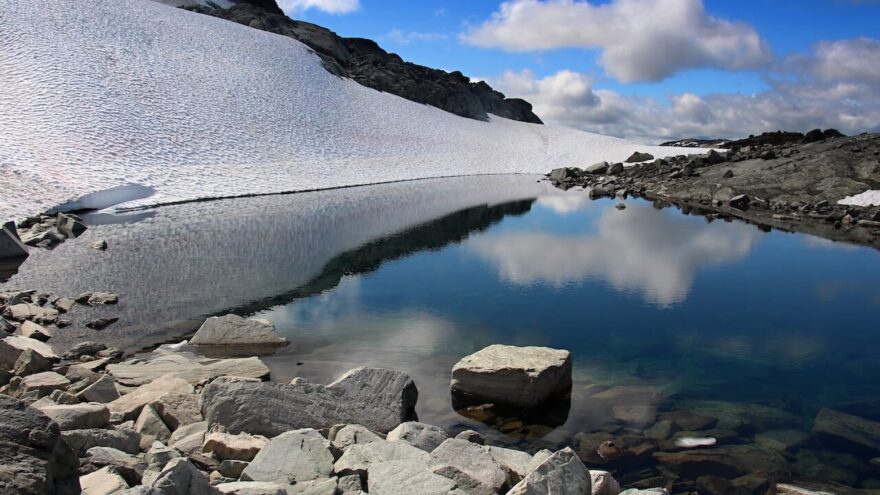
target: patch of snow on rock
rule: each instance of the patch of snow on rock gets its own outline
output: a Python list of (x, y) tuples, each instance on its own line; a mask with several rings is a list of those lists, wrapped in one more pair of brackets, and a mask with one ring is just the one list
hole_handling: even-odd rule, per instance
[(880, 190), (869, 190), (862, 193), (846, 197), (838, 201), (838, 204), (844, 205), (865, 207), (870, 206), (880, 206)]
[(318, 57), (296, 40), (146, 0), (96, 0), (84, 3), (65, 0), (5, 0), (0, 3), (0, 143), (0, 219), (17, 218), (43, 211), (71, 198), (129, 183), (155, 188), (157, 194), (128, 204), (132, 206), (212, 197), (315, 189), (442, 176), (508, 173), (543, 173), (560, 166), (584, 166), (601, 160), (622, 161), (637, 150), (660, 157), (702, 150), (644, 146), (618, 139), (561, 127), (529, 124), (493, 117), (491, 123), (468, 119), (361, 86), (354, 81), (333, 76), (322, 67)]

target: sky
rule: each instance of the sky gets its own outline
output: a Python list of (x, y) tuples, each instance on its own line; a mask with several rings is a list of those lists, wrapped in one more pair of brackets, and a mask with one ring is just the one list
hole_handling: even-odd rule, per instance
[(807, 131), (813, 128), (836, 128), (848, 134), (880, 130), (880, 0), (518, 0), (400, 1), (380, 0), (277, 0), (289, 16), (323, 25), (343, 36), (369, 38), (408, 61), (449, 71), (459, 70), (471, 78), (484, 80), (510, 97), (526, 98), (545, 122), (649, 142), (688, 137), (736, 138), (773, 130)]

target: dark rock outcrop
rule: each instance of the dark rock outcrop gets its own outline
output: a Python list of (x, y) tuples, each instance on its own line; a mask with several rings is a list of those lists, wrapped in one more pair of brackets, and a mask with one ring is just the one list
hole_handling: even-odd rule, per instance
[(247, 0), (227, 9), (197, 6), (187, 8), (193, 11), (222, 18), (258, 29), (297, 39), (311, 48), (320, 56), (327, 70), (334, 74), (352, 79), (365, 86), (419, 103), (427, 104), (461, 116), (486, 121), (490, 113), (504, 118), (538, 124), (543, 123), (532, 111), (532, 105), (521, 99), (507, 98), (484, 82), (473, 82), (459, 71), (448, 72), (407, 62), (397, 55), (384, 50), (372, 40), (360, 38), (344, 38), (321, 26), (288, 18), (282, 13), (273, 0)]
[(77, 471), (78, 462), (76, 456), (63, 440), (58, 425), (36, 410), (28, 407), (25, 403), (9, 397), (0, 395), (0, 493), (35, 494), (72, 494), (81, 492)]

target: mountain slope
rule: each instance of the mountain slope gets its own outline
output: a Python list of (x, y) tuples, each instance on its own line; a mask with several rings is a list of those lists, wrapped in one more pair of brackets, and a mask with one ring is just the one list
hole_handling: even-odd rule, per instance
[(406, 62), (397, 55), (388, 53), (372, 40), (360, 38), (344, 38), (325, 28), (311, 23), (289, 19), (274, 4), (274, 0), (244, 0), (229, 8), (195, 5), (190, 10), (226, 19), (254, 28), (294, 38), (314, 49), (324, 62), (326, 68), (335, 74), (350, 78), (367, 87), (397, 95), (415, 102), (427, 104), (464, 117), (487, 120), (489, 113), (513, 120), (541, 124), (540, 118), (532, 112), (532, 106), (524, 100), (508, 98), (482, 81), (475, 83), (458, 71), (448, 73), (444, 71)]
[(561, 165), (583, 166), (601, 160), (623, 160), (636, 149), (660, 156), (679, 154), (680, 149), (640, 146), (622, 140), (558, 127), (528, 124), (495, 117), (488, 122), (468, 119), (371, 89), (328, 73), (312, 50), (295, 40), (146, 0), (94, 0), (86, 3), (63, 0), (4, 0), (0, 8), (0, 134), (0, 218), (16, 218), (46, 210), (73, 197), (133, 182), (158, 190), (139, 205), (211, 197), (304, 190), (453, 175), (504, 173), (542, 173)]

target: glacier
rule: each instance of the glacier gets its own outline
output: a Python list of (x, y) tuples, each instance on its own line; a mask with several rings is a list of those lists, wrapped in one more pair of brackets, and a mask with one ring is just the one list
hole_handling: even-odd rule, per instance
[(126, 206), (144, 206), (204, 198), (300, 191), (436, 177), (485, 174), (544, 173), (559, 166), (584, 166), (601, 160), (620, 161), (636, 150), (663, 156), (703, 150), (652, 147), (558, 126), (527, 124), (494, 117), (488, 122), (467, 119), (371, 89), (327, 73), (317, 56), (299, 41), (148, 0), (2, 0), (0, 10), (0, 219), (19, 219), (93, 192), (130, 184), (156, 189), (155, 195), (130, 202)]

